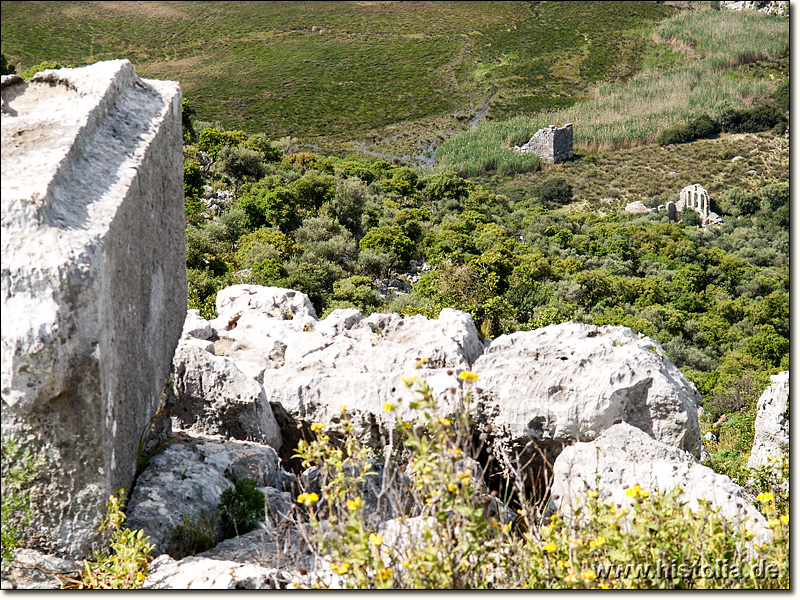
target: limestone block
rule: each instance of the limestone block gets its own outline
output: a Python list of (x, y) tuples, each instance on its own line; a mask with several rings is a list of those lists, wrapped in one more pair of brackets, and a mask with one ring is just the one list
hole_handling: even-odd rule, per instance
[(696, 409), (701, 397), (696, 389), (664, 354), (659, 344), (650, 338), (636, 336), (629, 328), (612, 326), (597, 327), (578, 323), (562, 323), (535, 330), (497, 337), (474, 365), (482, 390), (478, 404), (484, 414), (482, 419), (491, 420), (497, 434), (522, 443), (531, 440), (556, 455), (564, 445), (593, 439), (616, 423), (626, 422), (637, 427), (657, 440), (693, 453), (699, 452), (701, 438)]
[(115, 60), (80, 68), (43, 71), (26, 83), (18, 78), (3, 79), (2, 93), (2, 435), (12, 435), (31, 448), (42, 450), (47, 459), (31, 492), (36, 513), (25, 539), (43, 550), (86, 556), (100, 537), (97, 526), (110, 493), (133, 483), (140, 437), (157, 409), (186, 313), (185, 234), (182, 173), (181, 90), (176, 82), (139, 79), (128, 60)]
[(698, 499), (704, 499), (720, 509), (720, 514), (731, 520), (741, 522), (756, 535), (755, 541), (762, 544), (772, 537), (764, 517), (744, 498), (741, 488), (730, 479), (697, 462), (691, 454), (655, 440), (637, 428), (621, 422), (609, 429), (594, 441), (576, 444), (564, 450), (554, 464), (552, 494), (552, 501), (561, 513), (568, 516), (582, 502), (588, 489), (599, 491), (601, 501), (611, 501), (616, 504), (629, 505), (633, 499), (626, 496), (626, 489), (638, 485), (647, 492), (657, 491), (665, 493), (679, 486), (682, 491), (681, 500), (694, 510), (699, 509)]
[(766, 389), (757, 402), (757, 415), (755, 423), (755, 431), (754, 442), (748, 462), (748, 468), (754, 468), (765, 465), (770, 465), (770, 457), (779, 458), (788, 453), (789, 443), (789, 371), (784, 371), (771, 377), (771, 385)]
[(167, 401), (175, 428), (236, 439), (256, 441), (278, 448), (282, 445), (280, 431), (260, 384), (240, 371), (230, 358), (218, 356), (199, 345), (204, 343), (213, 346), (211, 342), (195, 339), (187, 339), (180, 342), (174, 356), (171, 382), (167, 394)]

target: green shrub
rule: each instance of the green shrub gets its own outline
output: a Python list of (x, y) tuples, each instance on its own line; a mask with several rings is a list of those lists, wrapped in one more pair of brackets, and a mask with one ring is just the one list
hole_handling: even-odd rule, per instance
[(14, 551), (18, 546), (20, 542), (21, 529), (29, 523), (32, 513), (30, 495), (28, 488), (35, 479), (39, 465), (44, 461), (43, 457), (32, 453), (29, 448), (23, 448), (15, 438), (3, 436), (1, 449), (2, 455), (2, 496), (1, 500), (2, 526), (2, 562), (14, 560)]
[(140, 588), (145, 580), (151, 559), (150, 555), (156, 546), (148, 543), (149, 537), (143, 535), (143, 530), (132, 531), (123, 525), (126, 519), (123, 509), (125, 498), (123, 488), (115, 496), (111, 494), (107, 507), (107, 513), (102, 522), (101, 529), (107, 538), (109, 551), (94, 550), (93, 561), (84, 560), (84, 571), (78, 587), (82, 589), (130, 589)]
[(175, 526), (176, 549), (169, 554), (176, 560), (203, 552), (215, 546), (218, 542), (215, 532), (216, 515), (209, 514), (204, 511), (203, 513), (185, 516), (182, 522)]
[(413, 256), (416, 246), (412, 240), (407, 236), (403, 228), (397, 225), (390, 226), (381, 226), (371, 228), (359, 242), (360, 249), (370, 249), (391, 254), (393, 261), (392, 266), (396, 267), (405, 268)]
[(20, 77), (26, 81), (31, 79), (38, 72), (50, 69), (59, 69), (64, 68), (64, 65), (56, 61), (44, 61), (32, 66), (21, 73)]
[(218, 171), (228, 176), (237, 183), (242, 183), (248, 180), (260, 180), (266, 173), (266, 168), (263, 161), (263, 157), (262, 153), (242, 146), (223, 146), (219, 151), (217, 155), (217, 167)]
[(691, 135), (686, 127), (680, 126), (670, 128), (663, 131), (657, 137), (656, 141), (659, 145), (664, 146), (674, 144), (680, 144), (692, 141)]
[(196, 133), (193, 124), (193, 119), (196, 115), (196, 111), (191, 105), (189, 100), (185, 96), (182, 100), (182, 123), (184, 143), (190, 143), (196, 139)]
[(258, 133), (250, 136), (242, 145), (246, 148), (260, 153), (263, 161), (270, 163), (279, 162), (283, 155), (282, 150), (278, 148), (269, 140), (264, 133)]
[(571, 185), (562, 177), (551, 177), (540, 184), (537, 190), (538, 196), (545, 202), (555, 204), (561, 204), (571, 201), (573, 194), (573, 190)]
[(275, 259), (267, 259), (252, 265), (252, 280), (255, 284), (267, 286), (279, 286), (286, 274), (286, 270), (281, 262)]
[(256, 528), (259, 522), (263, 521), (265, 517), (266, 501), (264, 493), (256, 487), (255, 483), (251, 478), (243, 477), (236, 481), (235, 487), (230, 487), (223, 491), (220, 497), (218, 507), (223, 533), (226, 539), (244, 534)]
[(689, 133), (693, 139), (699, 139), (712, 137), (720, 132), (720, 125), (715, 121), (706, 113), (690, 121), (687, 127)]
[(771, 96), (776, 102), (779, 109), (785, 113), (788, 113), (790, 109), (790, 88), (789, 81), (784, 81), (780, 83)]
[(0, 53), (0, 75), (11, 75), (16, 73), (16, 66), (8, 62), (7, 58), (4, 54)]

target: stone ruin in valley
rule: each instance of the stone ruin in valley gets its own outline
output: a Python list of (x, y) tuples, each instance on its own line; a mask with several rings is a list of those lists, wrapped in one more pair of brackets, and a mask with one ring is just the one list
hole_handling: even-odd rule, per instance
[(722, 218), (710, 209), (710, 198), (707, 190), (699, 184), (694, 184), (685, 187), (681, 190), (679, 202), (668, 202), (664, 205), (660, 205), (655, 209), (648, 208), (640, 201), (628, 203), (625, 208), (625, 212), (640, 214), (666, 211), (670, 220), (678, 221), (683, 210), (688, 208), (696, 212), (701, 218), (702, 227), (710, 224), (717, 225), (724, 223)]
[(568, 123), (559, 128), (554, 125), (538, 130), (524, 146), (515, 146), (514, 149), (520, 152), (537, 154), (546, 162), (556, 164), (565, 162), (573, 158), (573, 123)]
[(680, 193), (680, 199), (676, 206), (676, 210), (679, 214), (686, 208), (690, 208), (699, 214), (702, 220), (702, 225), (715, 224), (720, 224), (724, 221), (717, 214), (710, 210), (710, 198), (707, 190), (699, 184), (693, 184), (683, 188)]

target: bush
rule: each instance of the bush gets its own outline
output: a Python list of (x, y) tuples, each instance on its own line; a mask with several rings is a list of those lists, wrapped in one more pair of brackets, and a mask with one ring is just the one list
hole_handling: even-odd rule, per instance
[(406, 268), (409, 262), (413, 257), (415, 249), (415, 244), (406, 234), (403, 228), (397, 225), (390, 226), (381, 226), (371, 228), (363, 238), (359, 241), (359, 246), (362, 250), (369, 249), (387, 253), (391, 255), (393, 260), (392, 265), (397, 268)]
[(190, 143), (195, 140), (196, 134), (193, 124), (193, 119), (196, 114), (196, 112), (187, 98), (182, 98), (182, 123), (184, 143)]
[(26, 81), (31, 79), (38, 72), (50, 69), (59, 69), (64, 68), (64, 65), (56, 61), (43, 61), (27, 69), (20, 74), (20, 77)]
[(14, 560), (14, 551), (20, 543), (21, 530), (29, 523), (32, 513), (30, 495), (28, 488), (35, 478), (37, 469), (43, 461), (43, 457), (32, 453), (28, 448), (23, 449), (17, 440), (3, 435), (1, 448), (2, 456), (2, 496), (0, 500), (0, 509), (2, 516), (2, 562)]
[(687, 128), (689, 133), (693, 139), (699, 139), (711, 137), (719, 133), (720, 131), (720, 125), (707, 114), (704, 114), (690, 121)]
[(686, 207), (681, 211), (680, 216), (680, 222), (689, 227), (698, 227), (702, 225), (702, 220), (699, 214), (692, 208)]
[(265, 517), (266, 501), (264, 493), (255, 486), (255, 482), (251, 478), (243, 477), (236, 481), (235, 487), (230, 487), (223, 491), (220, 497), (218, 507), (223, 532), (226, 539), (244, 534), (256, 528), (259, 522), (263, 521)]
[(283, 155), (283, 151), (275, 146), (264, 133), (258, 133), (251, 136), (242, 145), (246, 148), (260, 153), (263, 161), (270, 163), (279, 162)]
[(564, 178), (558, 177), (552, 177), (539, 185), (537, 192), (539, 197), (545, 202), (555, 204), (562, 204), (571, 200), (573, 195), (573, 190), (570, 184)]
[(790, 88), (789, 81), (782, 81), (777, 87), (771, 96), (776, 102), (779, 109), (784, 113), (788, 113), (790, 109)]
[(656, 141), (659, 145), (664, 146), (674, 144), (680, 144), (692, 141), (691, 135), (686, 127), (680, 126), (670, 128), (663, 131), (657, 137)]
[(0, 53), (0, 75), (10, 75), (16, 73), (16, 66), (8, 62), (7, 58), (4, 54)]
[(242, 183), (248, 180), (260, 180), (266, 173), (266, 167), (263, 161), (263, 157), (262, 153), (242, 146), (224, 146), (219, 151), (217, 155), (217, 167), (218, 171), (228, 176), (237, 183)]

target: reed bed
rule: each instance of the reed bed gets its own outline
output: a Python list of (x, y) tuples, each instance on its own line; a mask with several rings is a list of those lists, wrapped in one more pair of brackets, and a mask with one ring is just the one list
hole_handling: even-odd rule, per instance
[(536, 170), (540, 165), (532, 156), (514, 151), (513, 146), (524, 144), (538, 129), (552, 125), (575, 124), (574, 148), (576, 153), (629, 147), (653, 142), (661, 130), (683, 123), (703, 113), (714, 114), (723, 103), (734, 108), (744, 108), (754, 100), (769, 95), (777, 85), (775, 81), (747, 76), (730, 68), (737, 65), (766, 58), (779, 58), (789, 50), (788, 20), (775, 17), (725, 11), (693, 11), (680, 14), (662, 23), (654, 35), (656, 42), (670, 44), (686, 54), (687, 65), (649, 69), (624, 82), (609, 82), (597, 86), (589, 99), (560, 110), (519, 117), (500, 122), (486, 122), (443, 143), (437, 151), (438, 167), (445, 169), (454, 169), (467, 176), (477, 176), (487, 172), (500, 171), (505, 174)]

